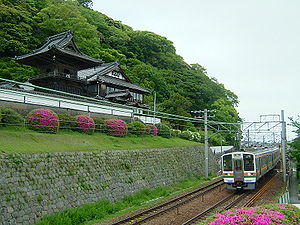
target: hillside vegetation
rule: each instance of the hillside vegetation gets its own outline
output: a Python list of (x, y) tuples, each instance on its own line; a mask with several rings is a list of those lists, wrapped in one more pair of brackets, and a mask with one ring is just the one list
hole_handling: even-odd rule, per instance
[[(184, 116), (191, 116), (190, 112), (194, 110), (212, 109), (216, 110), (214, 120), (226, 122), (236, 122), (239, 118), (235, 107), (238, 103), (238, 97), (215, 79), (208, 76), (205, 69), (198, 63), (190, 65), (185, 62), (182, 57), (178, 55), (172, 42), (166, 38), (149, 31), (137, 31), (126, 25), (90, 8), (92, 1), (77, 0), (0, 0), (0, 15), (1, 21), (0, 28), (0, 77), (20, 81), (25, 81), (38, 73), (38, 69), (18, 64), (13, 60), (14, 56), (28, 53), (42, 45), (47, 37), (63, 31), (70, 30), (74, 33), (74, 38), (80, 50), (86, 54), (107, 62), (118, 60), (122, 68), (132, 81), (152, 91), (151, 95), (146, 96), (145, 100), (148, 105), (152, 105), (155, 92), (157, 96), (157, 110)], [(230, 135), (223, 135), (227, 142), (231, 140)]]
[(90, 135), (70, 131), (60, 132), (56, 134), (42, 133), (38, 133), (34, 131), (26, 130), (16, 130), (15, 128), (9, 129), (2, 128), (0, 131), (0, 154), (23, 153), (37, 153), (60, 152), (98, 151), (101, 150), (123, 150), (142, 149), (165, 148), (170, 148), (180, 146), (191, 146), (202, 145), (196, 142), (173, 137), (169, 139), (158, 136), (138, 136), (116, 137), (105, 135), (107, 134), (97, 133)]

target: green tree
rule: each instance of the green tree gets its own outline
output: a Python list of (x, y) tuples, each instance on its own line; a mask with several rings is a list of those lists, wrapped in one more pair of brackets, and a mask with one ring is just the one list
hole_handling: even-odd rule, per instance
[(29, 78), (37, 75), (39, 70), (35, 68), (29, 66), (18, 64), (14, 59), (7, 57), (2, 57), (4, 58), (0, 58), (0, 77), (2, 78), (24, 82), (28, 80)]
[(80, 8), (76, 4), (71, 2), (66, 3), (51, 5), (41, 10), (38, 14), (36, 19), (39, 21), (38, 26), (44, 30), (47, 36), (51, 35), (68, 30), (71, 30), (74, 34), (74, 38), (78, 46), (84, 53), (96, 58), (100, 56), (98, 52), (100, 50), (99, 43), (98, 33), (97, 28), (89, 23), (85, 17), (81, 15)]
[[(216, 108), (221, 112), (216, 118), (220, 121), (234, 121), (236, 117), (236, 111), (234, 107), (238, 104), (237, 96), (214, 78), (209, 77), (205, 68), (197, 63), (189, 65), (185, 62), (182, 57), (176, 54), (176, 50), (172, 42), (166, 38), (149, 31), (134, 31), (131, 27), (89, 8), (92, 4), (92, 0), (0, 0), (0, 77), (24, 81), (38, 73), (36, 69), (15, 63), (12, 57), (28, 53), (37, 48), (44, 43), (46, 37), (68, 30), (73, 31), (76, 43), (81, 51), (90, 56), (109, 62), (117, 60), (121, 63), (122, 68), (132, 81), (148, 89), (157, 96), (157, 109), (181, 115), (190, 116), (189, 111)], [(145, 96), (145, 102), (151, 106), (154, 94)]]
[(4, 57), (8, 56), (12, 57), (16, 55), (25, 54), (28, 50), (31, 44), (32, 33), (33, 29), (32, 25), (34, 23), (29, 12), (18, 6), (12, 6), (0, 4), (0, 16), (1, 20), (0, 27), (0, 57)]
[(295, 162), (297, 166), (297, 170), (299, 173), (300, 169), (300, 124), (299, 119), (300, 121), (299, 115), (298, 118), (296, 120), (291, 117), (292, 118), (289, 118), (291, 122), (291, 124), (296, 130), (294, 131), (297, 135), (295, 139), (290, 143), (291, 148), (292, 149), (288, 151), (289, 155), (291, 155)]
[[(237, 123), (240, 119), (237, 111), (234, 107), (232, 102), (230, 100), (221, 98), (217, 100), (211, 105), (211, 109), (215, 110), (215, 116), (213, 120), (222, 122), (233, 123)], [(223, 140), (225, 140), (228, 144), (232, 144), (235, 145), (235, 133), (228, 133), (228, 132), (222, 134)], [(231, 129), (236, 128), (236, 132), (238, 132), (239, 128), (239, 127), (234, 126), (230, 125), (225, 125), (223, 126), (228, 128), (228, 130), (233, 130)]]
[(91, 8), (93, 4), (92, 0), (77, 0), (79, 4), (89, 8)]

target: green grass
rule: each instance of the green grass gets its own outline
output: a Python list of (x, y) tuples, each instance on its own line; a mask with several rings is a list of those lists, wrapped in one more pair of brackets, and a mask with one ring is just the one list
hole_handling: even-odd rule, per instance
[(36, 225), (80, 225), (82, 224), (87, 225), (91, 225), (105, 220), (112, 217), (118, 216), (125, 213), (142, 208), (142, 207), (149, 206), (159, 203), (173, 195), (178, 194), (191, 189), (199, 186), (210, 180), (202, 177), (194, 177), (182, 181), (182, 182), (169, 186), (159, 187), (155, 189), (144, 189), (140, 191), (135, 194), (124, 197), (123, 200), (112, 203), (107, 200), (101, 200), (97, 202), (93, 203), (89, 203), (78, 207), (68, 209), (58, 213), (48, 215), (42, 218)]
[(108, 150), (120, 150), (141, 149), (162, 148), (166, 148), (182, 146), (189, 146), (202, 145), (199, 143), (177, 138), (165, 138), (158, 136), (143, 136), (139, 137), (137, 136), (115, 137), (100, 133), (94, 133), (93, 135), (89, 135), (70, 131), (61, 131), (55, 134), (43, 133), (38, 133), (38, 132), (25, 129), (7, 128), (0, 128), (0, 154), (23, 153), (34, 153), (57, 152), (72, 152), (85, 151)]

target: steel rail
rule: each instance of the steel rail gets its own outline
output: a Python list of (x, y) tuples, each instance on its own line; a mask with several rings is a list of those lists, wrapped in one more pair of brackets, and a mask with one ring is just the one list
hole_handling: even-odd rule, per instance
[[(233, 198), (235, 195), (236, 197), (236, 193), (234, 193), (230, 195), (221, 200), (208, 208), (197, 215), (193, 217), (187, 221), (183, 223), (182, 224), (182, 225), (186, 225), (193, 224), (199, 220), (199, 219), (207, 214), (221, 205), (226, 202)], [(240, 198), (242, 198), (243, 195), (239, 197)]]
[[(150, 219), (158, 215), (177, 207), (178, 206), (187, 202), (206, 193), (211, 190), (224, 184), (223, 179), (219, 179), (205, 186), (196, 189), (190, 192), (168, 201), (158, 205), (145, 210), (141, 212), (125, 218), (111, 224), (111, 225), (115, 225), (124, 224), (128, 222), (131, 222), (130, 224), (138, 224), (145, 221)], [(168, 207), (167, 207), (167, 206), (177, 202), (177, 201), (180, 202), (172, 206)], [(143, 219), (142, 217), (152, 212), (154, 212), (144, 218)], [(191, 199), (187, 197), (192, 196)], [(131, 221), (136, 220), (135, 223)], [(136, 219), (140, 218), (142, 219), (138, 220)], [(165, 209), (162, 208), (166, 207)], [(189, 199), (184, 199), (187, 198)]]
[(273, 180), (275, 180), (275, 179), (278, 175), (278, 173), (276, 174), (261, 188), (242, 206), (245, 207), (251, 207), (257, 199), (259, 199), (268, 189), (272, 184)]
[[(227, 197), (208, 208), (194, 217), (190, 219), (181, 225), (188, 225), (193, 224), (199, 221), (201, 217), (205, 216), (208, 213), (222, 204), (227, 201), (231, 198), (235, 196), (237, 194), (231, 194), (233, 195)], [(244, 207), (248, 207), (252, 206), (255, 201), (262, 196), (271, 185), (274, 180), (278, 174), (276, 174), (253, 195), (243, 206)], [(224, 207), (220, 210), (217, 212), (219, 213), (223, 211), (227, 210), (231, 208), (243, 200), (249, 193), (243, 193), (237, 198), (226, 206)]]

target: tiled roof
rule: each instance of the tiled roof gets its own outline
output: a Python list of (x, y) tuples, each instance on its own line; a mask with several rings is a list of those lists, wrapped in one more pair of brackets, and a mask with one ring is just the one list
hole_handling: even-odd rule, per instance
[(123, 74), (126, 80), (119, 79), (111, 76), (106, 75), (114, 69), (114, 68), (119, 66), (119, 62), (112, 62), (110, 63), (102, 64), (101, 66), (89, 69), (82, 70), (78, 71), (78, 76), (82, 79), (86, 79), (88, 83), (89, 82), (92, 82), (97, 81), (109, 84), (113, 84), (113, 85), (139, 91), (145, 93), (149, 93), (151, 92), (147, 89), (136, 84), (133, 84), (125, 74)]
[[(80, 51), (75, 44), (73, 40), (73, 35), (71, 31), (66, 31), (61, 33), (48, 37), (46, 42), (44, 45), (30, 53), (23, 55), (19, 56), (15, 56), (16, 60), (20, 60), (33, 56), (41, 54), (47, 52), (52, 49), (54, 49), (66, 54), (74, 56), (90, 61), (99, 65), (102, 61), (91, 57), (81, 52)], [(67, 48), (71, 43), (72, 48), (72, 50)]]
[(127, 89), (137, 90), (145, 93), (149, 93), (151, 92), (147, 89), (136, 84), (130, 83), (124, 80), (123, 80), (109, 76), (98, 76), (98, 81), (102, 81), (103, 83), (107, 83), (122, 87), (129, 88)]
[(83, 78), (88, 80), (89, 81), (97, 80), (97, 76), (100, 75), (104, 75), (108, 73), (115, 67), (119, 66), (119, 63), (115, 61), (115, 62), (106, 63), (96, 67), (91, 68), (78, 71), (78, 76), (83, 79)]

